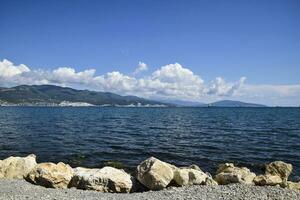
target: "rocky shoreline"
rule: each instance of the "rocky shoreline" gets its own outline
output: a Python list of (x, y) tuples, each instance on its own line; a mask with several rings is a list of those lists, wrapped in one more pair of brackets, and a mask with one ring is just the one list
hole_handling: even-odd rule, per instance
[[(281, 161), (276, 161), (266, 165), (265, 174), (257, 175), (245, 167), (237, 167), (230, 163), (221, 164), (214, 176), (204, 172), (196, 165), (192, 165), (187, 167), (177, 167), (153, 157), (147, 159), (137, 166), (135, 175), (128, 174), (123, 170), (107, 166), (100, 169), (91, 169), (80, 167), (72, 168), (67, 164), (61, 163), (36, 163), (36, 156), (32, 154), (26, 157), (10, 157), (0, 161), (0, 198), (4, 199), (5, 195), (11, 196), (13, 200), (16, 194), (14, 194), (15, 189), (14, 184), (18, 185), (23, 184), (27, 192), (38, 190), (45, 191), (42, 187), (55, 189), (45, 189), (54, 194), (64, 192), (67, 194), (75, 192), (81, 194), (82, 192), (88, 195), (104, 196), (110, 193), (131, 193), (131, 197), (135, 199), (150, 199), (154, 196), (160, 194), (166, 198), (174, 193), (181, 199), (180, 193), (188, 191), (197, 193), (200, 191), (205, 192), (200, 199), (206, 195), (212, 193), (210, 197), (217, 197), (213, 195), (225, 195), (228, 193), (233, 198), (232, 194), (239, 193), (246, 195), (256, 194), (253, 191), (264, 194), (256, 199), (283, 199), (287, 199), (291, 194), (291, 199), (300, 198), (300, 182), (292, 182), (288, 180), (293, 168), (291, 164), (285, 163)], [(271, 196), (275, 198), (264, 198)], [(22, 186), (17, 189), (22, 190)], [(116, 200), (120, 197), (116, 195)], [(205, 199), (210, 199), (207, 195)], [(123, 195), (122, 199), (127, 198)], [(24, 195), (30, 195), (25, 192)], [(215, 194), (211, 192), (215, 190)], [(43, 187), (33, 186), (38, 185)]]

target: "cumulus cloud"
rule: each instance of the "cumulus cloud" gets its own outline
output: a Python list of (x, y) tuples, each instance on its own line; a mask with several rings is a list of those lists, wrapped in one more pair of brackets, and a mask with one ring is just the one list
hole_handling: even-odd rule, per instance
[(18, 66), (16, 66), (11, 62), (5, 59), (1, 62), (0, 63), (0, 78), (10, 78), (23, 73), (24, 72), (29, 72), (30, 70), (26, 65), (22, 64)]
[[(194, 74), (190, 69), (184, 67), (178, 63), (170, 64), (160, 67), (151, 74), (138, 78), (134, 76), (127, 75), (117, 71), (110, 72), (102, 75), (96, 75), (96, 69), (89, 69), (77, 72), (74, 68), (68, 67), (61, 67), (50, 71), (38, 69), (31, 69), (24, 64), (16, 65), (7, 60), (3, 60), (0, 64), (0, 86), (10, 86), (24, 84), (51, 84), (75, 87), (101, 91), (108, 91), (118, 93), (124, 95), (135, 95), (143, 97), (159, 99), (178, 99), (205, 102), (227, 98), (239, 100), (243, 100), (255, 102), (259, 102), (272, 101), (274, 105), (281, 103), (286, 99), (293, 104), (298, 104), (300, 97), (300, 85), (250, 85), (245, 83), (246, 77), (241, 77), (238, 81), (232, 82), (227, 82), (223, 77), (218, 77), (207, 83), (198, 75)], [(140, 62), (138, 71), (145, 71), (148, 66), (144, 63)]]
[(88, 83), (94, 77), (96, 70), (94, 69), (90, 69), (79, 72), (76, 73), (74, 69), (73, 68), (65, 67), (61, 67), (52, 71), (53, 78), (52, 76), (53, 81), (55, 81), (59, 83), (69, 83), (67, 82), (76, 83)]
[(143, 71), (147, 71), (148, 69), (148, 67), (146, 63), (140, 61), (137, 67), (133, 73), (133, 75), (136, 75)]
[(229, 96), (233, 95), (233, 93), (239, 89), (244, 83), (246, 79), (246, 77), (241, 77), (239, 81), (232, 83), (228, 83), (221, 77), (217, 77), (216, 79), (212, 81), (208, 88), (207, 93), (210, 94), (215, 94), (219, 96)]

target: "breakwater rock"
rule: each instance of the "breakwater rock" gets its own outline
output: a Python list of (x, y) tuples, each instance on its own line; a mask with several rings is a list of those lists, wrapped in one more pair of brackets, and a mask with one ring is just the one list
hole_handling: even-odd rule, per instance
[(36, 155), (30, 155), (26, 157), (10, 157), (0, 161), (0, 179), (24, 179), (29, 182), (38, 185), (49, 188), (61, 188), (59, 189), (74, 188), (88, 190), (92, 190), (107, 193), (129, 193), (138, 191), (153, 190), (161, 190), (170, 186), (176, 187), (198, 185), (221, 185), (236, 184), (266, 186), (278, 186), (285, 188), (296, 190), (300, 190), (300, 183), (288, 181), (288, 178), (292, 171), (292, 165), (281, 161), (277, 161), (267, 164), (265, 174), (257, 175), (245, 167), (238, 167), (231, 163), (221, 164), (218, 169), (214, 178), (208, 173), (203, 172), (197, 165), (193, 165), (185, 167), (178, 167), (162, 161), (153, 157), (147, 159), (137, 166), (135, 176), (128, 174), (124, 170), (106, 166), (100, 169), (91, 169), (79, 167), (73, 169), (67, 164), (61, 162), (57, 163), (36, 163)]

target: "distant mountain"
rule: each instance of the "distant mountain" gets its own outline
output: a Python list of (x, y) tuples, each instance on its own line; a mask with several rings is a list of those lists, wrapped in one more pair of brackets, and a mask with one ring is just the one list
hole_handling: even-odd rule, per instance
[(163, 100), (162, 102), (168, 103), (181, 107), (201, 107), (207, 104), (204, 103), (198, 102), (189, 101), (175, 100), (174, 100)]
[(9, 105), (13, 104), (22, 105), (60, 105), (64, 106), (66, 105), (77, 106), (75, 105), (83, 106), (87, 105), (112, 106), (168, 106), (191, 107), (267, 107), (264, 105), (258, 104), (248, 103), (237, 101), (226, 100), (214, 102), (215, 103), (206, 104), (198, 102), (182, 101), (178, 100), (168, 101), (158, 101), (150, 100), (133, 96), (123, 96), (108, 92), (98, 92), (86, 90), (78, 90), (67, 87), (63, 87), (51, 85), (21, 85), (16, 87), (6, 88), (0, 87), (0, 105)]
[(169, 101), (163, 101), (174, 105), (175, 105), (179, 107), (267, 107), (264, 105), (251, 103), (247, 103), (239, 101), (224, 100), (211, 103), (205, 104), (206, 103), (196, 102), (185, 101), (175, 100), (171, 100)]
[(135, 96), (123, 96), (112, 93), (106, 92), (98, 92), (86, 90), (78, 90), (66, 87), (62, 87), (51, 85), (21, 85), (16, 87), (8, 88), (0, 88), (0, 103), (5, 102), (9, 104), (20, 104), (24, 105), (28, 104), (39, 105), (59, 104), (63, 102), (83, 102), (88, 104), (97, 105), (160, 105), (169, 106), (169, 104), (137, 97)]
[(239, 101), (223, 100), (222, 101), (218, 101), (213, 103), (207, 104), (206, 105), (206, 106), (211, 107), (266, 107), (266, 106), (261, 104), (247, 103)]

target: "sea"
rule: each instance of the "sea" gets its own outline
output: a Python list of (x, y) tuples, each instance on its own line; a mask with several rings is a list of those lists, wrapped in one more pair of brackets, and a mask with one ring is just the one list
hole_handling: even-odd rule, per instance
[(116, 162), (123, 166), (126, 171), (133, 172), (139, 163), (149, 157), (153, 156), (177, 166), (188, 166), (196, 163), (200, 168), (214, 174), (219, 163), (232, 162), (239, 166), (245, 166), (257, 173), (263, 173), (265, 164), (278, 159), (292, 164), (294, 168), (291, 179), (300, 181), (300, 108), (216, 108), (212, 107), (206, 108), (132, 108), (110, 107), (0, 107), (0, 159), (12, 156), (23, 156), (36, 153), (38, 162), (62, 162), (67, 163), (74, 167), (78, 166), (95, 168), (103, 166), (108, 162)]

